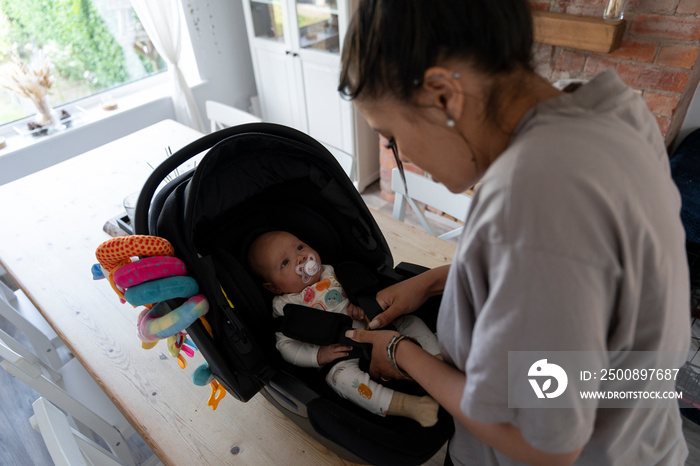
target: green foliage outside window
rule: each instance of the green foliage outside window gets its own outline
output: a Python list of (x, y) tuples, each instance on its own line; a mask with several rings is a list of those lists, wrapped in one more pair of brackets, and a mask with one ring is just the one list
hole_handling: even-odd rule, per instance
[[(142, 78), (166, 68), (165, 63), (155, 50), (129, 3), (123, 0), (0, 0), (0, 75), (7, 72), (14, 56), (28, 63), (40, 49), (53, 64), (56, 83), (49, 93), (50, 101), (55, 107), (134, 80)], [(0, 125), (34, 113), (31, 103), (19, 98), (0, 88)]]
[[(64, 77), (75, 80), (86, 79), (94, 88), (105, 88), (128, 79), (123, 52), (121, 48), (107, 28), (104, 21), (97, 14), (90, 0), (0, 0), (0, 9), (8, 19), (11, 42), (22, 44), (31, 44), (38, 49), (47, 47), (51, 49), (47, 53), (54, 63), (57, 73)], [(18, 50), (19, 58), (28, 59), (27, 50)]]

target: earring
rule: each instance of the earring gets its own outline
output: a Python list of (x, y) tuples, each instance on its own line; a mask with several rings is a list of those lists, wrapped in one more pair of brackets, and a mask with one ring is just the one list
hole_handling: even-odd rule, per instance
[[(450, 117), (447, 118), (446, 124), (448, 127), (453, 128), (455, 127), (456, 123), (454, 119)], [(456, 71), (452, 73), (452, 78), (455, 79), (459, 79), (461, 75), (460, 74), (460, 73)]]

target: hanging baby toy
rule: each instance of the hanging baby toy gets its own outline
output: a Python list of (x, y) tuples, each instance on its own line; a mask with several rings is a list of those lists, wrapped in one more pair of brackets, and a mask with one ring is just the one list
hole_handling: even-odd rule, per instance
[[(153, 348), (159, 340), (165, 339), (170, 354), (177, 359), (180, 367), (184, 369), (187, 364), (181, 352), (192, 358), (196, 347), (184, 331), (199, 318), (211, 334), (210, 328), (204, 316), (210, 310), (206, 296), (199, 294), (199, 287), (196, 281), (188, 275), (184, 262), (174, 256), (174, 249), (170, 242), (160, 237), (145, 235), (133, 235), (113, 238), (101, 244), (95, 252), (99, 264), (92, 265), (93, 279), (106, 278), (123, 303), (127, 302), (135, 307), (144, 306), (137, 319), (138, 336), (144, 349)], [(195, 383), (200, 386), (210, 382), (213, 392), (208, 404), (214, 409), (226, 391), (209, 376), (203, 384), (202, 375), (209, 367), (205, 363), (195, 371)]]

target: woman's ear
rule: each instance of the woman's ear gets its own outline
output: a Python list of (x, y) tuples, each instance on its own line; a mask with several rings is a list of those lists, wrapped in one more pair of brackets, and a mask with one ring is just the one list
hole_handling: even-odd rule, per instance
[(426, 69), (422, 85), (423, 95), (421, 99), (421, 104), (439, 108), (445, 113), (446, 122), (449, 118), (449, 120), (457, 121), (462, 115), (464, 111), (464, 88), (460, 80), (460, 73), (438, 66)]

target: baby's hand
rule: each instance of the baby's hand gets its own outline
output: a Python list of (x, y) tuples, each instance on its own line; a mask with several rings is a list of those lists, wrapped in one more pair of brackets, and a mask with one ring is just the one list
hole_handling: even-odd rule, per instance
[(347, 312), (349, 316), (355, 320), (363, 322), (367, 319), (364, 312), (361, 308), (356, 306), (352, 304), (349, 304), (348, 307)]
[(351, 346), (338, 343), (334, 344), (325, 346), (321, 346), (318, 352), (317, 357), (317, 361), (320, 366), (322, 366), (339, 358), (345, 357), (349, 355), (349, 351), (353, 350)]

